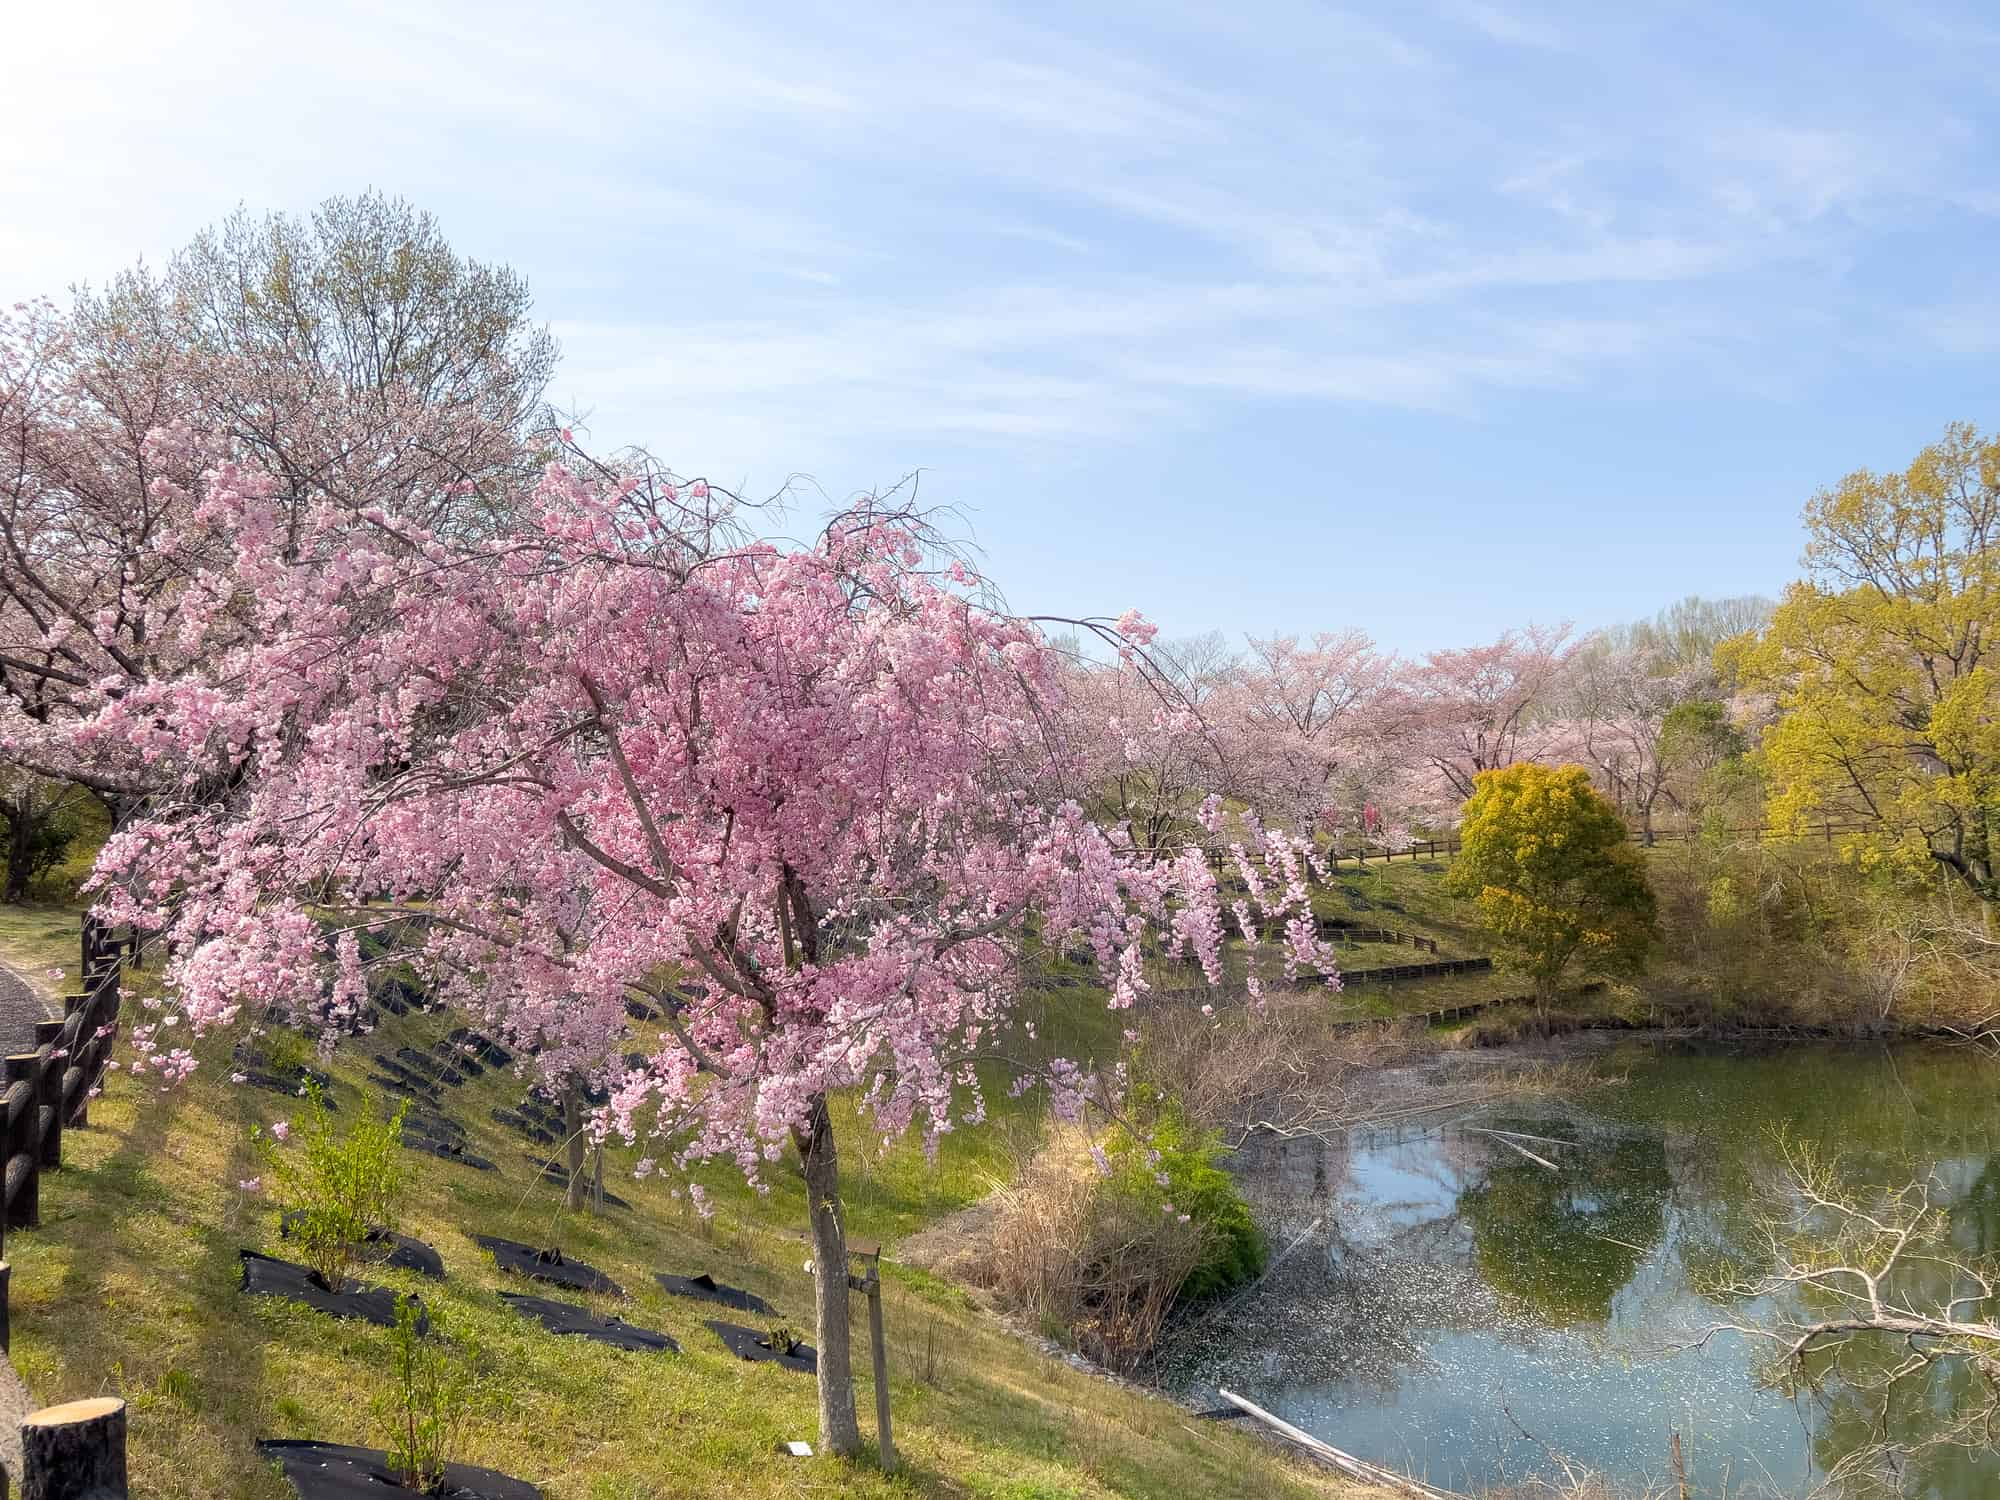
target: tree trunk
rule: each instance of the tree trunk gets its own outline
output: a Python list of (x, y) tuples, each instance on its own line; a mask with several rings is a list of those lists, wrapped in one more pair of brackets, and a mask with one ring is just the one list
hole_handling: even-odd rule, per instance
[(565, 1148), (567, 1157), (566, 1208), (572, 1212), (580, 1211), (586, 1203), (585, 1149), (583, 1135), (583, 1101), (581, 1081), (573, 1078), (568, 1081), (564, 1095)]
[(807, 1128), (792, 1131), (804, 1168), (813, 1249), (820, 1434), (822, 1451), (852, 1458), (861, 1448), (851, 1363), (848, 1267), (835, 1142), (824, 1095), (813, 1100)]
[(31, 853), (35, 830), (35, 820), (27, 810), (27, 798), (25, 794), (19, 802), (4, 805), (8, 833), (4, 888), (0, 896), (7, 904), (18, 904), (26, 900), (31, 872), (30, 867)]

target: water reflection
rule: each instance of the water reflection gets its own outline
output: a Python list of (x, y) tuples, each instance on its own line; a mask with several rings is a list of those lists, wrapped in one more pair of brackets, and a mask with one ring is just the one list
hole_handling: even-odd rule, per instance
[[(1828, 1153), (1848, 1179), (1888, 1186), (1934, 1172), (1956, 1243), (1971, 1255), (2000, 1253), (2000, 1120), (1990, 1062), (1965, 1051), (1813, 1047), (1758, 1053), (1629, 1048), (1613, 1061), (1629, 1081), (1570, 1107), (1487, 1115), (1437, 1127), (1358, 1132), (1336, 1143), (1278, 1142), (1247, 1165), (1252, 1191), (1296, 1229), (1326, 1214), (1325, 1255), (1296, 1257), (1267, 1293), (1231, 1310), (1226, 1333), (1196, 1327), (1168, 1352), (1166, 1366), (1188, 1389), (1228, 1384), (1348, 1450), (1464, 1490), (1551, 1473), (1550, 1446), (1631, 1485), (1665, 1478), (1669, 1432), (1681, 1433), (1699, 1495), (1797, 1494), (1832, 1476), (1837, 1494), (1872, 1494), (1880, 1478), (1845, 1470), (1879, 1427), (1915, 1437), (1965, 1405), (1969, 1372), (1955, 1368), (1903, 1385), (1886, 1412), (1832, 1370), (1826, 1389), (1795, 1398), (1759, 1386), (1759, 1352), (1724, 1334), (1693, 1355), (1672, 1352), (1698, 1330), (1724, 1318), (1756, 1322), (1783, 1309), (1731, 1306), (1711, 1289), (1755, 1264), (1762, 1248), (1757, 1190), (1783, 1178), (1779, 1131)], [(1918, 1454), (1889, 1477), (1896, 1493), (1930, 1500), (2000, 1495), (2000, 1468), (1983, 1434), (1963, 1445)]]

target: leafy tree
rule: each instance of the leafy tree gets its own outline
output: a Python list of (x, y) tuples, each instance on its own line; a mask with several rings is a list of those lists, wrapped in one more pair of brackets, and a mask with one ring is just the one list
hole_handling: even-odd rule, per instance
[(31, 882), (60, 864), (83, 827), (77, 812), (83, 793), (77, 785), (21, 772), (0, 772), (0, 822), (4, 822), (5, 850), (4, 887), (0, 887), (0, 898), (12, 904), (26, 900)]
[(1479, 775), (1463, 813), (1462, 849), (1447, 875), (1447, 889), (1476, 902), (1485, 926), (1504, 956), (1533, 979), (1539, 1000), (1546, 1004), (1566, 970), (1621, 974), (1639, 970), (1657, 936), (1655, 901), (1640, 858), (1615, 807), (1592, 787), (1585, 768), (1523, 763)]
[(1994, 818), (2000, 799), (2000, 676), (1991, 652), (2000, 580), (2000, 438), (1983, 439), (1972, 426), (1958, 423), (1900, 473), (1854, 472), (1806, 506), (1808, 578), (1792, 585), (1763, 636), (1737, 643), (1725, 655), (1750, 685), (1775, 692), (1782, 716), (1762, 741), (1771, 783), (1769, 813), (1774, 822), (1863, 821), (1877, 829), (1862, 844), (1871, 856), (1909, 859), (1945, 869), (1991, 910), (2000, 898)]

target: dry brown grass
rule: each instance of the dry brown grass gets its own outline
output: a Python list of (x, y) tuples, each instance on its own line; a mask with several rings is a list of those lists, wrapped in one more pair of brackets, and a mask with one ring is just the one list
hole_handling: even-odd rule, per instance
[(1358, 1111), (1360, 1095), (1378, 1068), (1423, 1057), (1434, 1045), (1415, 1023), (1388, 1022), (1357, 1027), (1339, 1025), (1324, 990), (1301, 990), (1271, 994), (1262, 1013), (1243, 1008), (1238, 1000), (1220, 1017), (1204, 1017), (1197, 1006), (1161, 1006), (1145, 1017), (1132, 1062), (1133, 1083), (1163, 1098), (1173, 1099), (1188, 1122), (1234, 1142), (1258, 1125), (1290, 1131), (1318, 1123), (1332, 1129)]
[(988, 1232), (966, 1269), (1004, 1304), (1108, 1367), (1127, 1371), (1152, 1347), (1180, 1289), (1207, 1253), (1205, 1231), (1117, 1189), (1091, 1161), (1088, 1138), (1077, 1128), (1056, 1130), (1049, 1142), (994, 1194)]

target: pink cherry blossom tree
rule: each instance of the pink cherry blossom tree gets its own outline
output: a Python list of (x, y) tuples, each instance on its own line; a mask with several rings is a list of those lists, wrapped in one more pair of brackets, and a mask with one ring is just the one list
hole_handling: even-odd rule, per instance
[(1556, 688), (1571, 651), (1568, 626), (1531, 626), (1506, 632), (1489, 645), (1432, 652), (1404, 670), (1393, 710), (1400, 723), (1402, 740), (1399, 752), (1405, 766), (1426, 767), (1436, 775), (1439, 801), (1458, 802), (1471, 795), (1473, 779), (1480, 771), (1500, 769), (1519, 761), (1544, 759), (1558, 746)]
[(1360, 631), (1318, 634), (1305, 642), (1293, 636), (1250, 641), (1247, 663), (1220, 695), (1215, 709), (1240, 794), (1280, 826), (1329, 835), (1335, 842), (1380, 832), (1363, 826), (1390, 769), (1391, 693), (1396, 665)]
[[(309, 506), (386, 504), (449, 537), (504, 527), (537, 472), (526, 438), (537, 423), (556, 348), (528, 319), (527, 287), (511, 272), (456, 257), (429, 216), (374, 194), (324, 203), (308, 220), (238, 216), (199, 236), (158, 275), (142, 267), (75, 294), (63, 309), (44, 301), (0, 312), (0, 758), (22, 773), (86, 786), (119, 819), (153, 788), (145, 764), (110, 741), (83, 755), (73, 731), (105, 702), (186, 665), (176, 606), (190, 569), (227, 557), (192, 553), (184, 530), (202, 472), (225, 461), (252, 464), (274, 481), (286, 532), (295, 535)], [(211, 643), (219, 621), (208, 620), (197, 633)]]
[[(824, 1446), (845, 1455), (859, 1446), (849, 1352), (846, 1232), (829, 1095), (852, 1089), (885, 1136), (916, 1126), (934, 1137), (982, 1111), (975, 1065), (1001, 1034), (1028, 943), (1088, 944), (1116, 1009), (1145, 993), (1144, 935), (1221, 982), (1223, 939), (1215, 870), (1199, 847), (1148, 857), (1122, 828), (1098, 828), (1071, 798), (1074, 772), (1048, 728), (1067, 662), (1032, 625), (998, 610), (966, 565), (939, 554), (918, 516), (871, 502), (842, 513), (804, 547), (741, 540), (728, 502), (707, 487), (551, 470), (537, 491), (534, 528), (465, 543), (379, 506), (292, 505), (279, 479), (226, 465), (208, 476), (173, 540), (188, 580), (171, 607), (186, 665), (103, 702), (79, 738), (139, 758), (162, 791), (108, 843), (100, 865), (103, 914), (166, 929), (173, 940), (163, 1002), (132, 1039), (146, 1070), (175, 1080), (194, 1066), (180, 1039), (274, 1003), (320, 1020), (353, 1017), (366, 997), (358, 933), (394, 922), (422, 931), (415, 957), (447, 1001), (539, 1036), (551, 1067), (598, 1070), (611, 1089), (601, 1127), (648, 1140), (669, 1169), (725, 1159), (758, 1183), (794, 1150), (809, 1198)], [(1233, 835), (1214, 798), (1200, 810), (1250, 886), (1237, 914), (1245, 932), (1280, 934), (1283, 967), (1329, 962), (1305, 903), (1313, 851), (1254, 823)], [(636, 995), (665, 1014), (654, 1050), (636, 1069), (603, 1060), (618, 1009)], [(1075, 1110), (1095, 1086), (1071, 1065), (1046, 1068), (1055, 1107)], [(1152, 631), (1130, 613), (1098, 636), (1136, 656)]]
[(1236, 662), (1216, 636), (1185, 642), (1154, 642), (1142, 653), (1127, 649), (1107, 662), (1083, 657), (1080, 650), (1062, 679), (1058, 703), (1062, 736), (1080, 782), (1085, 809), (1101, 824), (1124, 826), (1140, 850), (1157, 855), (1201, 835), (1195, 815), (1206, 794), (1233, 784), (1219, 735), (1218, 707), (1236, 676)]

